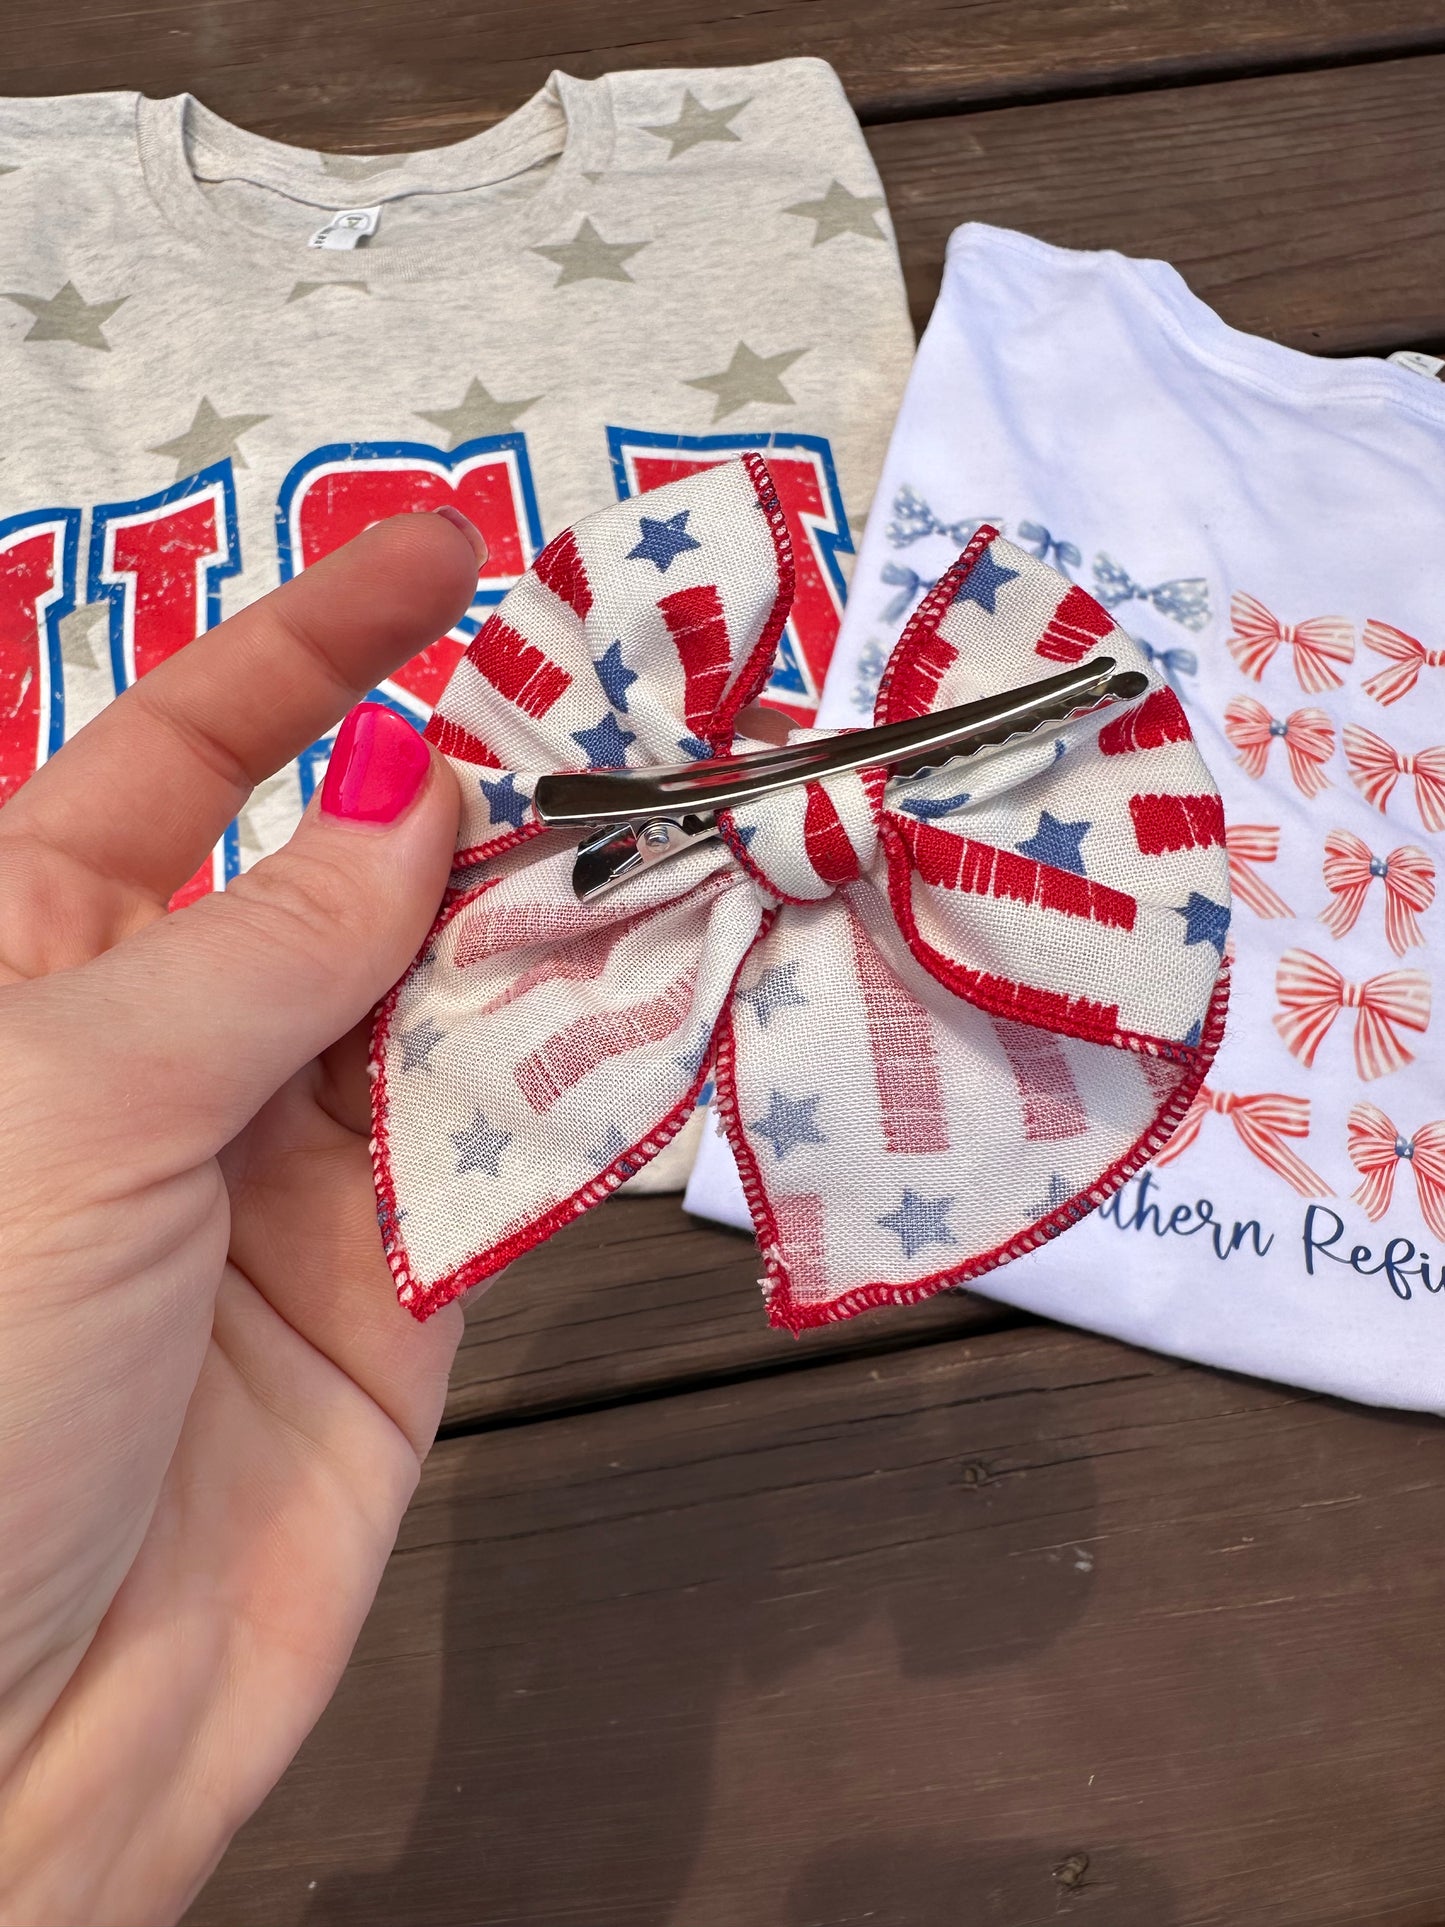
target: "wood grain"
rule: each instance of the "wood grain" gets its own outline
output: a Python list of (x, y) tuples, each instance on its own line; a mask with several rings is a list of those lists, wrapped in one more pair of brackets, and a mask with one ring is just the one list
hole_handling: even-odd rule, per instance
[(352, 1667), (320, 1728), (189, 1917), (199, 1927), (818, 1927), (1051, 1927), (1076, 1918), (1111, 1927), (1186, 1927), (1269, 1920), (1273, 1927), (1424, 1927), (1445, 1917), (1438, 1792), (1445, 1672), (1437, 1662), (1438, 1546), (1445, 1531), (1445, 1428), (1429, 1419), (1354, 1410), (1162, 1361), (1103, 1341), (1038, 1327), (444, 1443), (433, 1456)]
[(1201, 69), (1223, 73), (1445, 45), (1445, 23), (1437, 0), (1060, 0), (1020, 7), (1011, 0), (863, 0), (631, 0), (625, 8), (600, 0), (365, 0), (43, 0), (0, 17), (0, 58), (7, 92), (54, 93), (126, 86), (161, 95), (189, 89), (224, 116), (279, 139), (352, 150), (383, 151), (459, 139), (503, 116), (539, 86), (555, 66), (585, 77), (625, 67), (728, 65), (810, 54), (833, 62), (863, 116), (871, 121), (939, 111), (958, 104), (1171, 79)]
[(758, 1283), (760, 1263), (751, 1238), (685, 1215), (676, 1196), (611, 1200), (517, 1263), (469, 1308), (466, 1332), (452, 1377), (443, 1429), (448, 1431), (763, 1371), (790, 1371), (829, 1358), (1019, 1325), (1027, 1315), (967, 1293), (947, 1293), (916, 1307), (875, 1313), (794, 1337), (768, 1326)]
[(1445, 58), (1431, 58), (1179, 89), (1138, 96), (1062, 102), (872, 129), (869, 138), (889, 195), (915, 317), (921, 327), (932, 307), (948, 232), (965, 219), (1017, 228), (1063, 245), (1168, 259), (1231, 324), (1307, 350), (1331, 354), (1384, 351), (1445, 341), (1445, 98)]

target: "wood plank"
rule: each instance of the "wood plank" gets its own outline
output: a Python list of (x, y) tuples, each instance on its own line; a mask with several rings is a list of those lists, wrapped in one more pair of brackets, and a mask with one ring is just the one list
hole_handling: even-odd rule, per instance
[(421, 8), (377, 0), (74, 0), (6, 9), (0, 25), (6, 91), (39, 94), (130, 86), (155, 95), (192, 90), (222, 115), (282, 140), (353, 150), (391, 150), (456, 140), (503, 116), (536, 89), (555, 66), (586, 77), (617, 68), (738, 64), (808, 54), (832, 61), (864, 118), (878, 120), (1030, 94), (1136, 85), (1204, 71), (1228, 73), (1442, 46), (1445, 29), (1437, 0), (1127, 0), (1053, 0), (1045, 10), (1004, 0), (895, 0), (883, 15), (874, 0), (828, 0), (780, 8), (774, 0), (636, 0), (624, 8), (599, 0), (435, 0)]
[(1420, 1416), (1371, 1413), (1173, 1364), (1102, 1341), (1041, 1327), (450, 1442), (435, 1452), (352, 1667), (322, 1725), (191, 1914), (191, 1927), (476, 1927), (1052, 1927), (1076, 1917), (1117, 1927), (1199, 1927), (1267, 1919), (1276, 1927), (1424, 1927), (1445, 1917), (1437, 1790), (1445, 1767), (1445, 1670), (1438, 1665), (1438, 1546), (1445, 1535), (1445, 1427)]
[(869, 136), (897, 226), (914, 315), (921, 327), (933, 305), (948, 232), (965, 218), (1016, 228), (1063, 245), (1167, 259), (1234, 325), (1316, 353), (1378, 352), (1445, 341), (1445, 200), (1436, 189), (1445, 172), (1445, 58), (1433, 58), (998, 111), (873, 129)]
[(520, 1261), (469, 1307), (466, 1333), (452, 1376), (443, 1430), (449, 1431), (755, 1372), (794, 1369), (828, 1358), (1020, 1325), (1027, 1315), (968, 1293), (947, 1293), (916, 1307), (874, 1313), (794, 1337), (768, 1326), (759, 1290), (759, 1259), (751, 1238), (685, 1215), (677, 1197), (614, 1198)]

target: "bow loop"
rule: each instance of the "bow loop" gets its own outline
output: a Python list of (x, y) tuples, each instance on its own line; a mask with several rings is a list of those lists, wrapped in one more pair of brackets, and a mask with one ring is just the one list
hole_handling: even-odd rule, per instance
[(1395, 703), (1413, 690), (1423, 669), (1445, 667), (1445, 651), (1428, 649), (1419, 639), (1393, 626), (1372, 618), (1365, 623), (1362, 640), (1368, 649), (1386, 658), (1388, 666), (1368, 678), (1363, 684), (1364, 692), (1385, 706)]
[[(964, 1281), (1069, 1226), (1164, 1144), (1202, 1080), (1222, 1027), (1229, 892), (1222, 809), (1175, 695), (1158, 677), (1134, 710), (1097, 712), (920, 776), (865, 770), (777, 792), (718, 817), (719, 840), (698, 842), (583, 905), (570, 888), (577, 837), (540, 827), (530, 804), (537, 775), (548, 768), (657, 764), (744, 750), (735, 718), (765, 683), (792, 592), (790, 544), (766, 466), (750, 455), (605, 510), (553, 542), (480, 633), (427, 730), (452, 763), (467, 802), (451, 894), (422, 954), (382, 1008), (373, 1042), (375, 1157), (385, 1245), (404, 1301), (423, 1316), (600, 1200), (656, 1153), (683, 1124), (709, 1071), (760, 1235), (773, 1321), (796, 1328)], [(1143, 654), (1086, 592), (984, 527), (924, 598), (885, 668), (876, 720), (897, 721), (1025, 683), (1098, 653), (1138, 669)], [(899, 498), (912, 527), (927, 506)]]

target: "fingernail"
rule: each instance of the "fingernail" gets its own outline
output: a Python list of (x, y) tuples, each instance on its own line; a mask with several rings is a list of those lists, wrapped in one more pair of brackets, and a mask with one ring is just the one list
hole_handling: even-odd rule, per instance
[(416, 799), (429, 769), (430, 753), (420, 734), (397, 712), (381, 704), (365, 703), (350, 711), (338, 730), (321, 793), (320, 807), (324, 813), (344, 820), (377, 824), (394, 823)]
[(488, 549), (487, 543), (479, 530), (459, 508), (448, 504), (440, 507), (432, 512), (451, 523), (465, 535), (473, 547), (479, 565), (486, 560)]

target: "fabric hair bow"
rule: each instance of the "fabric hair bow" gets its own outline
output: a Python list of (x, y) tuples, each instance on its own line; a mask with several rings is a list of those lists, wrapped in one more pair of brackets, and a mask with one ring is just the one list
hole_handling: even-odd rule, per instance
[(1375, 673), (1362, 684), (1365, 693), (1384, 705), (1393, 704), (1414, 689), (1422, 668), (1445, 668), (1445, 650), (1429, 650), (1416, 638), (1403, 631), (1372, 618), (1365, 625), (1362, 638), (1366, 648), (1389, 659), (1389, 666)]
[(1349, 775), (1366, 800), (1383, 815), (1399, 777), (1408, 776), (1414, 780), (1416, 804), (1424, 827), (1434, 832), (1445, 830), (1445, 745), (1432, 747), (1412, 755), (1403, 754), (1369, 730), (1357, 725), (1346, 725), (1342, 735)]
[(1229, 824), (1226, 829), (1226, 846), (1232, 894), (1262, 918), (1270, 919), (1294, 916), (1294, 912), (1269, 883), (1255, 873), (1251, 865), (1262, 862), (1275, 862), (1278, 858), (1280, 831), (1276, 826), (1248, 824)]
[(995, 518), (963, 518), (952, 523), (939, 518), (928, 503), (909, 484), (904, 484), (895, 495), (892, 507), (892, 517), (885, 530), (887, 539), (893, 547), (906, 547), (933, 535), (945, 537), (957, 548), (964, 548), (981, 527), (994, 527)]
[(1357, 923), (1373, 881), (1378, 877), (1384, 885), (1384, 922), (1387, 941), (1396, 955), (1402, 957), (1407, 948), (1425, 944), (1416, 916), (1430, 906), (1435, 896), (1435, 865), (1427, 853), (1415, 846), (1402, 846), (1384, 858), (1376, 857), (1359, 837), (1346, 830), (1333, 830), (1325, 837), (1323, 879), (1334, 899), (1321, 915), (1321, 920), (1337, 938), (1345, 936)]
[[(746, 749), (736, 718), (764, 686), (793, 592), (793, 565), (784, 519), (765, 464), (750, 454), (604, 510), (554, 540), (480, 631), (444, 693), (427, 734), (452, 761), (465, 801), (452, 888), (421, 955), (381, 1008), (373, 1039), (374, 1155), (384, 1241), (403, 1302), (422, 1317), (607, 1196), (681, 1128), (709, 1072), (757, 1226), (772, 1322), (796, 1329), (960, 1283), (1054, 1236), (1104, 1199), (1165, 1142), (1203, 1079), (1223, 1026), (1228, 885), (1220, 803), (1175, 697), (1156, 681), (1135, 709), (1094, 712), (953, 767), (907, 778), (864, 769), (720, 813), (721, 840), (698, 843), (584, 904), (571, 887), (578, 834), (541, 827), (531, 804), (539, 774), (564, 767), (659, 765)], [(897, 722), (1009, 688), (1100, 652), (1138, 670), (1140, 654), (1086, 593), (984, 529), (929, 594), (891, 654), (876, 720)]]
[(1324, 711), (1314, 707), (1301, 708), (1282, 721), (1271, 716), (1262, 703), (1251, 697), (1233, 697), (1224, 709), (1224, 732), (1238, 753), (1238, 760), (1247, 775), (1257, 780), (1264, 776), (1272, 744), (1278, 739), (1285, 744), (1291, 779), (1304, 796), (1311, 797), (1331, 786), (1322, 769), (1335, 751), (1334, 725)]
[(1150, 587), (1135, 582), (1126, 569), (1101, 552), (1094, 559), (1095, 594), (1102, 605), (1111, 610), (1131, 600), (1143, 601), (1192, 632), (1199, 632), (1208, 624), (1210, 617), (1207, 580), (1203, 578), (1184, 578), (1165, 581)]
[(1211, 1113), (1226, 1117), (1247, 1149), (1303, 1197), (1331, 1195), (1331, 1188), (1282, 1139), (1308, 1137), (1310, 1126), (1309, 1100), (1279, 1093), (1237, 1095), (1201, 1085), (1169, 1145), (1157, 1156), (1156, 1163), (1164, 1166), (1181, 1156), (1198, 1138), (1204, 1118)]
[(1401, 1029), (1422, 1035), (1428, 1028), (1431, 1010), (1431, 980), (1419, 970), (1388, 971), (1357, 984), (1348, 983), (1328, 961), (1302, 948), (1285, 951), (1277, 968), (1276, 992), (1280, 1007), (1272, 1021), (1288, 1049), (1308, 1068), (1341, 1009), (1352, 1008), (1357, 1012), (1353, 1041), (1355, 1066), (1365, 1081), (1387, 1075), (1413, 1060), (1413, 1053), (1396, 1034)]
[(1295, 625), (1284, 625), (1254, 596), (1236, 592), (1231, 601), (1232, 629), (1225, 642), (1242, 672), (1257, 683), (1281, 646), (1292, 648), (1299, 687), (1313, 694), (1343, 686), (1343, 678), (1333, 664), (1352, 662), (1355, 651), (1354, 626), (1346, 619), (1330, 616), (1310, 619)]
[(1373, 1222), (1381, 1218), (1390, 1207), (1396, 1175), (1401, 1162), (1409, 1163), (1414, 1173), (1421, 1213), (1434, 1235), (1445, 1239), (1445, 1120), (1428, 1123), (1407, 1139), (1378, 1107), (1364, 1102), (1351, 1109), (1348, 1122), (1348, 1154), (1364, 1180), (1351, 1195)]

